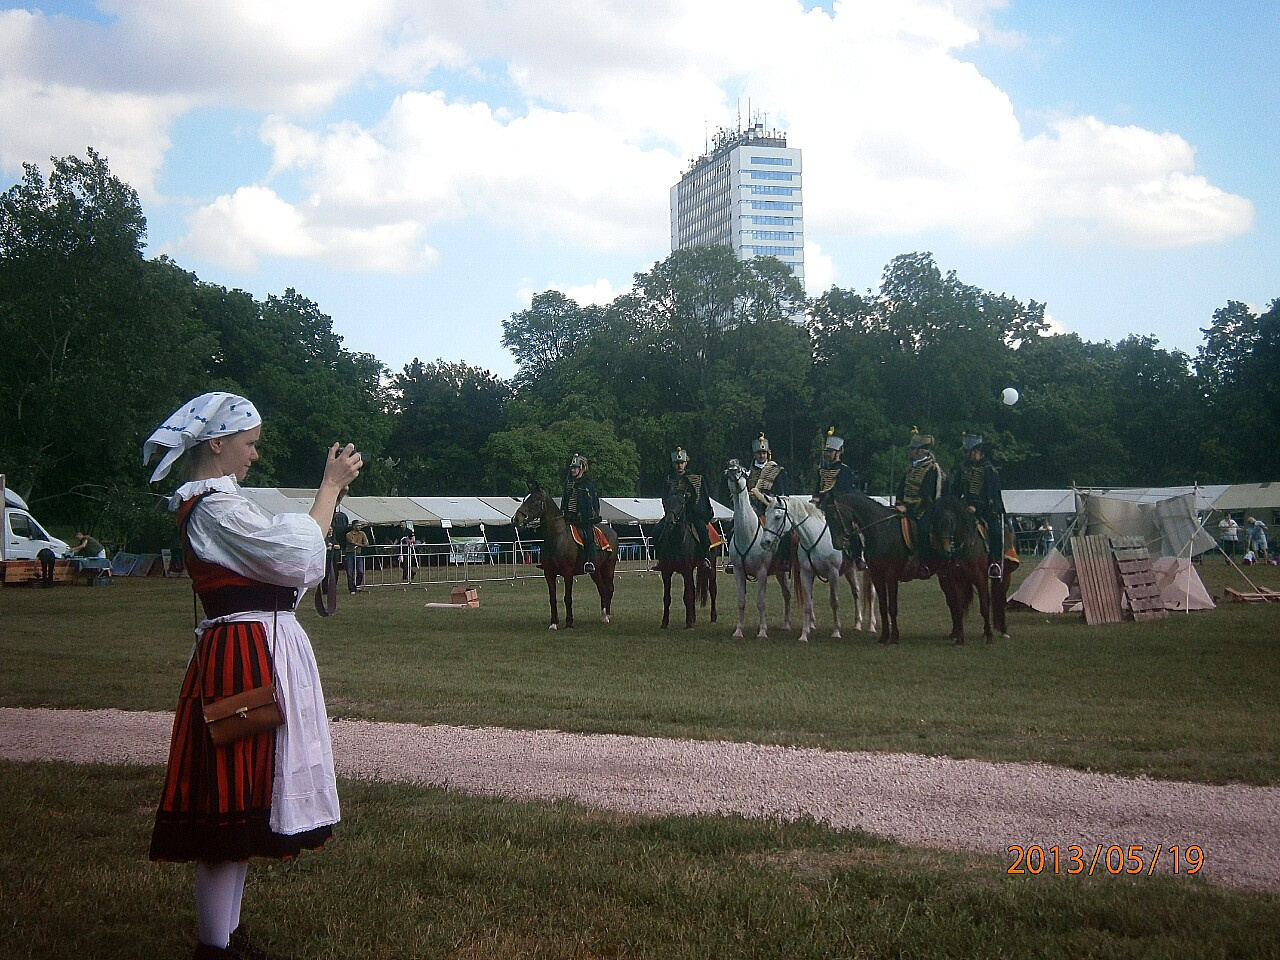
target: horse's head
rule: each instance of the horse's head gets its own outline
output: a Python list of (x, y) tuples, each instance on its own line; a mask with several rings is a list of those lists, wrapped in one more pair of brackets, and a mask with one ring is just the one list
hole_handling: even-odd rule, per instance
[(951, 556), (964, 546), (973, 527), (973, 523), (963, 502), (955, 497), (948, 496), (935, 501), (930, 510), (930, 535), (936, 549), (944, 556)]
[(748, 472), (737, 459), (730, 459), (724, 473), (724, 477), (732, 496), (738, 496), (746, 490), (747, 484)]
[(762, 546), (767, 550), (773, 549), (775, 545), (791, 532), (794, 522), (790, 512), (790, 507), (785, 497), (770, 497), (770, 504), (764, 513), (761, 537)]
[(663, 497), (662, 502), (665, 519), (669, 525), (678, 525), (683, 523), (687, 502), (687, 498), (684, 492), (672, 492)]
[(550, 497), (546, 490), (535, 481), (529, 481), (530, 491), (515, 513), (512, 518), (513, 525), (520, 527), (538, 526), (545, 518)]

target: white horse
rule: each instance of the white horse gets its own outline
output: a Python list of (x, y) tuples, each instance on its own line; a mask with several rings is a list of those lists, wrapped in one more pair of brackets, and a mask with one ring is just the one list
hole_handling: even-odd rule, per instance
[[(729, 546), (729, 555), (738, 589), (738, 612), (737, 623), (733, 638), (742, 639), (744, 632), (747, 580), (754, 575), (757, 582), (757, 606), (759, 614), (759, 630), (756, 639), (767, 639), (766, 606), (765, 599), (770, 565), (775, 552), (765, 549), (762, 541), (763, 525), (751, 504), (747, 487), (748, 471), (735, 460), (730, 460), (724, 475), (734, 503), (734, 530)], [(774, 573), (784, 597), (784, 616), (783, 629), (791, 630), (791, 589), (784, 572)]]
[(795, 531), (799, 540), (797, 556), (804, 610), (804, 624), (799, 640), (806, 642), (816, 626), (814, 610), (814, 579), (819, 577), (829, 583), (830, 601), (834, 622), (833, 639), (841, 639), (839, 584), (842, 579), (849, 583), (853, 595), (855, 611), (855, 630), (864, 630), (864, 607), (866, 612), (867, 631), (875, 632), (874, 593), (868, 572), (863, 569), (860, 586), (857, 567), (843, 552), (834, 546), (828, 522), (821, 508), (805, 498), (777, 497), (766, 512), (762, 540), (766, 550)]

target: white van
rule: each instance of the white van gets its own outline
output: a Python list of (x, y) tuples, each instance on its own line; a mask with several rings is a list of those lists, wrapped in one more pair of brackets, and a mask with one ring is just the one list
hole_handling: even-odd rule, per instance
[(34, 560), (41, 549), (50, 548), (59, 559), (69, 556), (70, 547), (66, 542), (51, 536), (31, 514), (25, 501), (13, 491), (4, 486), (3, 528), (0, 543), (0, 560)]

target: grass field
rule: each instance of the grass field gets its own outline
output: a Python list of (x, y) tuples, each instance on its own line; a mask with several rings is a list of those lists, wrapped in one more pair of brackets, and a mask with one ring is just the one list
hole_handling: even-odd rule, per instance
[[(1280, 606), (1234, 605), (1159, 622), (1090, 628), (1075, 618), (1013, 613), (1011, 641), (951, 647), (945, 608), (935, 583), (906, 586), (903, 644), (888, 649), (847, 627), (843, 641), (828, 640), (830, 612), (820, 603), (818, 639), (805, 646), (774, 625), (769, 641), (732, 641), (734, 589), (722, 576), (721, 623), (661, 632), (658, 578), (631, 574), (620, 582), (613, 625), (598, 624), (593, 590), (578, 591), (578, 629), (550, 633), (542, 583), (485, 584), (478, 610), (424, 610), (424, 600), (447, 600), (447, 591), (385, 589), (344, 599), (338, 617), (322, 621), (306, 608), (301, 616), (315, 643), (332, 714), (369, 719), (621, 732), (1058, 763), (1080, 768), (1211, 782), (1279, 783)], [(1194, 880), (1007, 876), (1005, 858), (915, 850), (809, 823), (783, 825), (730, 818), (637, 818), (555, 805), (480, 800), (410, 786), (343, 782), (344, 821), (330, 850), (292, 863), (252, 868), (245, 919), (300, 956), (345, 958), (466, 957), (1280, 957), (1280, 898), (1221, 890)], [(144, 852), (160, 776), (159, 769), (0, 763), (0, 801), (12, 827), (0, 833), (0, 958), (186, 957), (195, 930), (188, 868), (148, 864)], [(191, 595), (188, 581), (126, 580), (105, 589), (0, 590), (0, 705), (170, 710), (191, 637)], [(1220, 564), (1205, 563), (1202, 574), (1210, 591), (1247, 586)], [(1280, 589), (1276, 568), (1250, 569), (1255, 583)], [(781, 620), (773, 591), (770, 624)]]

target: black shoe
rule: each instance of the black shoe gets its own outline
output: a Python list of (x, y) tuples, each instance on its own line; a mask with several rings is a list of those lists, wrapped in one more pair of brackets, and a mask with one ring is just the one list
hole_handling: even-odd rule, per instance
[(734, 573), (734, 564), (731, 562), (727, 562), (724, 569), (725, 573)]
[(230, 948), (223, 948), (213, 947), (203, 943), (198, 942), (193, 955), (193, 960), (236, 960), (237, 956)]
[(267, 951), (252, 942), (243, 924), (241, 924), (231, 934), (228, 949), (228, 955), (239, 960), (291, 960), (287, 956)]

